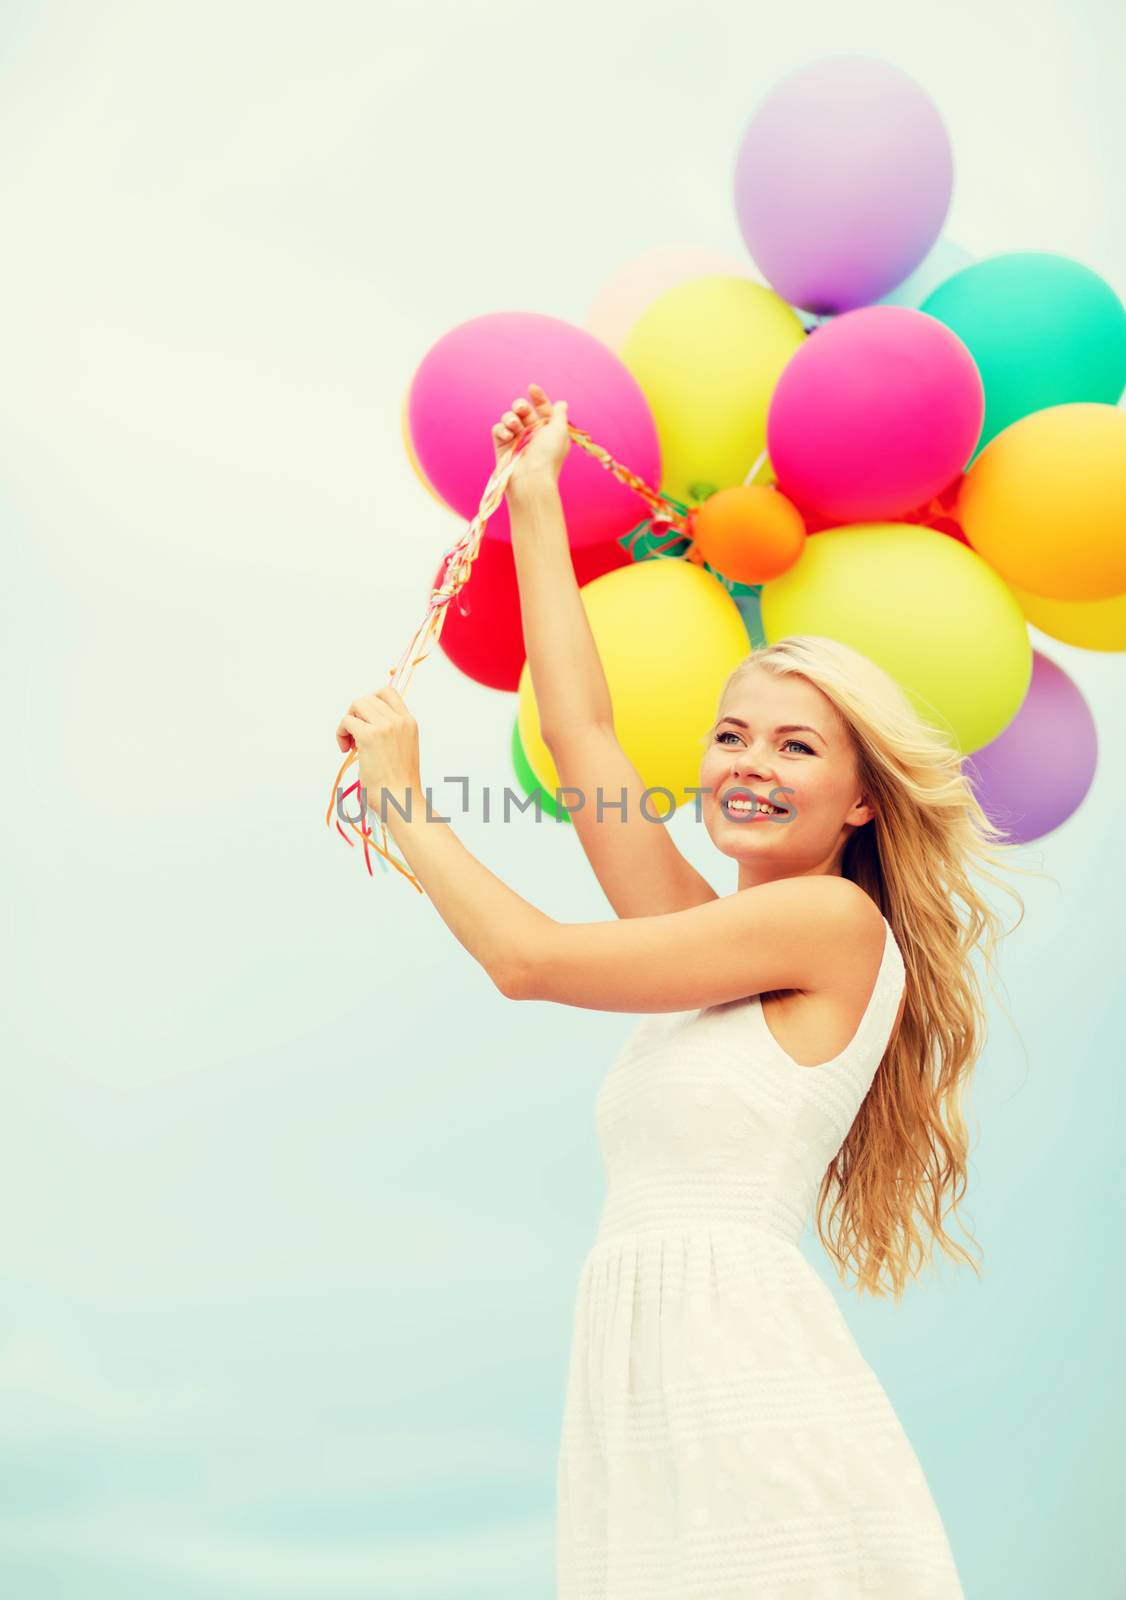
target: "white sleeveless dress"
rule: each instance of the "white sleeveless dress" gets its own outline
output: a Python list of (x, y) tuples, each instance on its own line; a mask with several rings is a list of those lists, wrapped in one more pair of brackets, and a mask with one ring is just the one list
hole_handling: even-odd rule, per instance
[(689, 1012), (647, 1014), (628, 1039), (597, 1094), (595, 1123), (609, 1184), (596, 1240), (582, 1267), (576, 1299), (557, 1477), (557, 1600), (744, 1600), (963, 1599), (947, 1535), (919, 1461), (882, 1386), (859, 1351), (833, 1295), (798, 1248), (824, 1173), (848, 1133), (890, 1039), (906, 976), (902, 957), (886, 919), (885, 949), (877, 980), (855, 1037), (834, 1060), (811, 1068), (794, 1063), (773, 1037), (757, 997)]

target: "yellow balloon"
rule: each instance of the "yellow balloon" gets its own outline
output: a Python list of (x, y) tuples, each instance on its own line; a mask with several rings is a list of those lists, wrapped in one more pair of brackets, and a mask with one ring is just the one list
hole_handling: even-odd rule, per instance
[(988, 563), (959, 541), (929, 528), (893, 523), (870, 523), (825, 530), (807, 538), (797, 564), (762, 587), (761, 620), (768, 643), (791, 634), (818, 634), (849, 644), (885, 669), (907, 693), (922, 718), (944, 733), (963, 755), (972, 754), (1000, 734), (1019, 710), (1031, 681), (1033, 653), (1026, 623), (1015, 595)]
[(970, 544), (1011, 585), (1054, 600), (1089, 601), (1108, 599), (1126, 592), (1126, 413), (1109, 404), (1081, 402), (1050, 407), (1024, 416), (995, 436), (964, 476), (956, 513)]
[[(661, 490), (684, 505), (700, 503), (716, 490), (743, 483), (765, 446), (767, 412), (779, 375), (807, 336), (798, 315), (773, 290), (740, 276), (713, 275), (681, 282), (651, 302), (622, 343), (621, 358), (643, 389), (658, 431), (663, 476)], [(754, 481), (767, 481), (765, 466)]]
[(1014, 587), (1013, 591), (1028, 621), (1051, 638), (1090, 650), (1109, 652), (1126, 652), (1126, 593), (1102, 600), (1084, 601), (1064, 601), (1048, 599)]
[[(725, 677), (751, 652), (746, 627), (731, 594), (703, 567), (682, 559), (652, 558), (610, 572), (584, 585), (579, 593), (599, 652), (610, 693), (618, 739), (647, 786), (672, 790), (672, 803), (667, 794), (654, 794), (646, 801), (646, 814), (655, 821), (693, 797), (688, 791), (698, 787), (706, 736), (713, 724)], [(541, 737), (539, 715), (527, 661), (519, 680), (517, 724), (525, 755), (538, 781), (552, 794), (561, 785), (557, 769)], [(620, 794), (603, 791), (604, 816), (622, 816), (608, 807)], [(585, 810), (596, 811), (597, 793), (584, 794)], [(564, 793), (563, 802), (570, 808), (576, 804), (575, 797)]]
[(410, 435), (408, 414), (410, 386), (404, 394), (401, 412), (401, 428), (403, 443), (407, 456), (416, 475), (422, 485), (441, 506), (448, 511), (452, 509), (436, 491), (425, 476), (416, 455)]

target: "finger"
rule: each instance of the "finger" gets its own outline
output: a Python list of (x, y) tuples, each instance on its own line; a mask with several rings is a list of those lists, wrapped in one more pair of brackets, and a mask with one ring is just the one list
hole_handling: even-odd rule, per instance
[(389, 705), (376, 694), (356, 698), (348, 708), (348, 715), (359, 722), (366, 730), (385, 728), (392, 719), (392, 713)]
[(400, 695), (393, 685), (388, 683), (375, 692), (376, 697), (398, 710), (406, 712), (408, 708)]
[(394, 696), (396, 703), (403, 704), (393, 686), (388, 682), (357, 701), (356, 704), (366, 707), (378, 717), (381, 712), (381, 708), (386, 702), (389, 695)]
[(346, 753), (353, 750), (358, 749), (358, 742), (354, 730), (350, 725), (355, 723), (359, 720), (346, 715), (340, 720), (336, 730), (336, 740), (341, 751)]
[(514, 411), (518, 414), (521, 426), (525, 430), (533, 428), (540, 419), (542, 413), (527, 400), (521, 400), (513, 404)]
[(341, 750), (346, 752), (357, 748), (357, 742), (349, 723), (355, 720), (351, 718), (346, 714), (338, 724), (335, 735), (337, 743)]
[(552, 409), (552, 403), (543, 388), (539, 384), (529, 383), (528, 391), (538, 413), (543, 416), (550, 416)]
[(499, 430), (499, 438), (502, 445), (517, 441), (523, 430), (520, 420), (513, 412), (509, 411), (503, 414), (494, 431)]

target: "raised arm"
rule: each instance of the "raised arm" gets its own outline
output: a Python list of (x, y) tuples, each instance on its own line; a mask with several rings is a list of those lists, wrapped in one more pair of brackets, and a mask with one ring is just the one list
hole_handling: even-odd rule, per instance
[(504, 992), (514, 999), (544, 1000), (583, 1008), (641, 1013), (692, 1010), (781, 989), (824, 991), (871, 979), (881, 959), (885, 929), (879, 907), (861, 887), (844, 877), (820, 874), (774, 880), (671, 915), (572, 925), (548, 919), (532, 928), (508, 973)]
[[(562, 785), (579, 790), (586, 803), (570, 812), (574, 828), (608, 901), (620, 918), (650, 917), (687, 909), (719, 898), (713, 886), (684, 856), (668, 831), (661, 802), (646, 794), (646, 785), (620, 743), (612, 725), (588, 723), (554, 735), (548, 744)], [(599, 819), (598, 796), (603, 796), (603, 815)]]
[[(882, 952), (883, 920), (875, 902), (852, 880), (822, 874), (780, 879), (666, 915), (570, 925), (550, 918), (504, 883), (470, 853), (444, 818), (432, 821), (422, 804), (389, 807), (388, 827), (440, 916), (508, 998), (546, 1000), (581, 1008), (625, 1012), (673, 1012), (701, 1008), (780, 989), (839, 990), (872, 979)], [(361, 778), (372, 793), (387, 779), (378, 762), (393, 741), (361, 752)], [(423, 794), (418, 774), (390, 786), (394, 792)], [(365, 774), (365, 755), (375, 762)]]
[(522, 479), (508, 494), (513, 553), (519, 589), (524, 643), (544, 739), (550, 747), (557, 735), (580, 726), (613, 723), (612, 701), (572, 563), (562, 502), (557, 483), (547, 474)]
[[(679, 851), (651, 800), (647, 817), (640, 803), (646, 786), (615, 734), (611, 696), (572, 564), (562, 502), (554, 470), (546, 466), (512, 481), (507, 496), (527, 658), (545, 743), (551, 753), (562, 785), (579, 790), (585, 802), (570, 813), (577, 835), (613, 910), (621, 917), (659, 915), (715, 900), (716, 891)], [(604, 802), (601, 821), (597, 801), (600, 792)], [(532, 385), (533, 398), (544, 393)]]

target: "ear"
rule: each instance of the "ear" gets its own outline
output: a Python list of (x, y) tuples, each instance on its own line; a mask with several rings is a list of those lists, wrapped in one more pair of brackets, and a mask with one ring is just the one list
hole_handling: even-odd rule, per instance
[(859, 827), (872, 820), (875, 815), (875, 808), (868, 803), (865, 797), (861, 796), (846, 815), (845, 822), (853, 827)]

